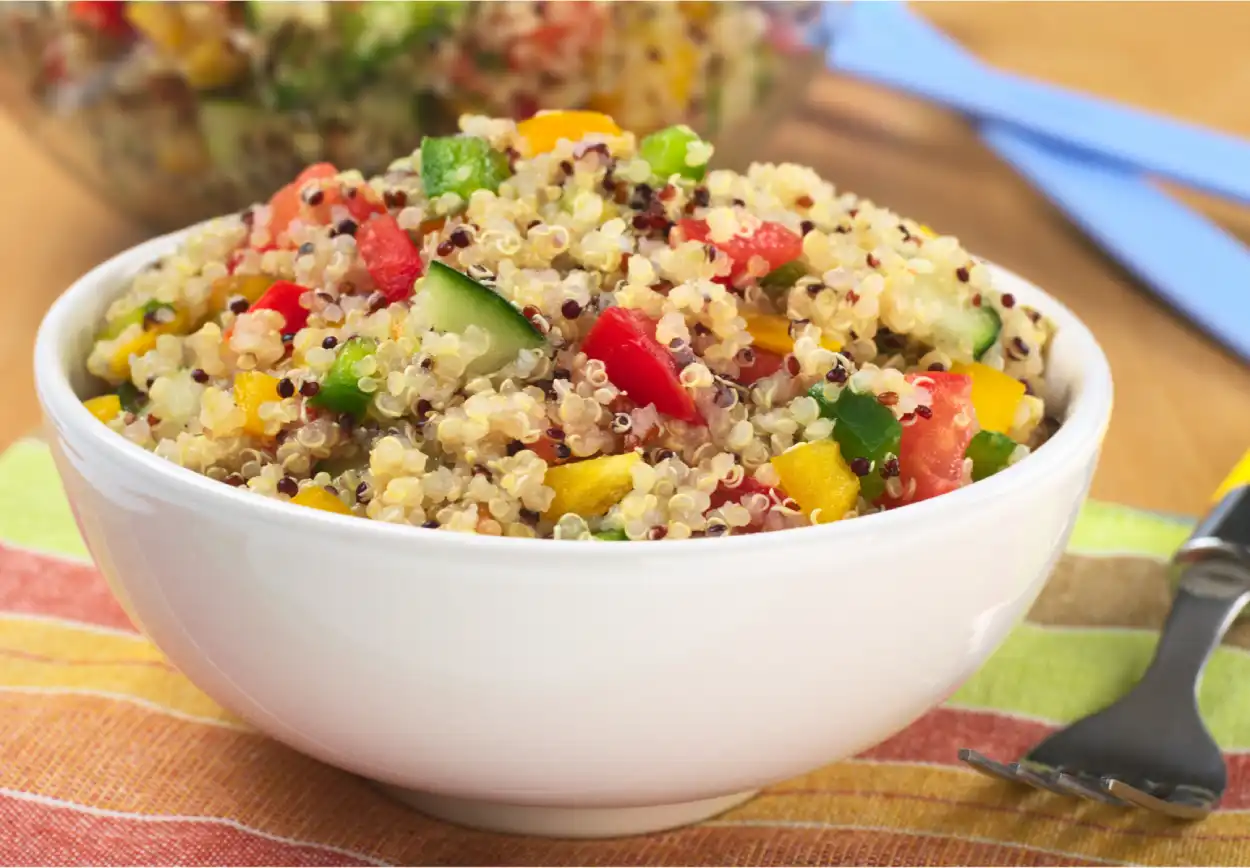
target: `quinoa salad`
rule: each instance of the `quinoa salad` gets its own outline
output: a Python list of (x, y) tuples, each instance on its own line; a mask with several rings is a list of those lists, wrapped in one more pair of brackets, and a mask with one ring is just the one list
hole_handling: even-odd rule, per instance
[(264, 204), (196, 226), (172, 253), (142, 269), (107, 310), (86, 365), (102, 386), (85, 405), (103, 424), (159, 456), (226, 485), (314, 509), (431, 529), (550, 539), (651, 540), (737, 535), (845, 520), (939, 496), (995, 474), (1041, 446), (1057, 426), (1042, 398), (1053, 323), (992, 284), (990, 270), (951, 238), (833, 186), (803, 165), (755, 163), (742, 174), (717, 168), (712, 145), (678, 125), (639, 138), (596, 111), (554, 111), (521, 122), (464, 115), (458, 135), (427, 139), (376, 178), (322, 163), (308, 167)]

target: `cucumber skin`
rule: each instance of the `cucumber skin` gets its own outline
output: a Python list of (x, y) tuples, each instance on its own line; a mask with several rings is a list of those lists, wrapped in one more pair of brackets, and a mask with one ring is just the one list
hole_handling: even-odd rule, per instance
[(973, 348), (974, 358), (979, 360), (994, 344), (1002, 328), (1001, 318), (993, 308), (987, 307), (980, 307), (975, 309), (982, 312), (981, 316), (984, 321), (985, 327), (984, 332), (973, 338)]
[(512, 360), (520, 350), (545, 346), (546, 338), (509, 301), (485, 286), (453, 268), (437, 261), (431, 263), (428, 272), (422, 280), (421, 294), (431, 294), (433, 324), (439, 331), (461, 333), (470, 325), (478, 325), (491, 336), (492, 345), (487, 355), (472, 363), (475, 371), (495, 370)]

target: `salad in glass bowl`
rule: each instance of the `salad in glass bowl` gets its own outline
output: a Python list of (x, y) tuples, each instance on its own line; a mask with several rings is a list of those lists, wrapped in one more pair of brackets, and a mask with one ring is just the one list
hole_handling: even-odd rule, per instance
[[(119, 208), (156, 229), (174, 228), (262, 200), (305, 165), (323, 161), (376, 173), (426, 135), (454, 133), (458, 116), (468, 113), (524, 119), (545, 108), (585, 108), (603, 111), (640, 133), (682, 122), (721, 145), (745, 119), (759, 130), (802, 93), (801, 85), (820, 63), (817, 54), (803, 50), (815, 3), (677, 2), (197, 2), (174, 3), (82, 0), (75, 2), (20, 2), (0, 5), (0, 102), (50, 151)], [(733, 163), (732, 152), (721, 146), (721, 158)]]

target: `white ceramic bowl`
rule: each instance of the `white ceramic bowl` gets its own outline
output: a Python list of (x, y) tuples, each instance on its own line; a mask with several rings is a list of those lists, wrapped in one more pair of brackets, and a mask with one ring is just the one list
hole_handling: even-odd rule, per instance
[(328, 763), (376, 780), (430, 814), (481, 827), (540, 834), (598, 836), (650, 831), (700, 820), (742, 801), (760, 787), (859, 752), (890, 736), (946, 697), (981, 664), (1026, 612), (1063, 549), (1095, 467), (1113, 401), (1109, 365), (1091, 334), (1070, 312), (1020, 277), (994, 267), (997, 285), (1056, 319), (1049, 399), (1065, 409), (1063, 428), (1036, 454), (990, 479), (925, 503), (831, 525), (743, 537), (612, 545), (481, 537), (403, 527), (300, 508), (231, 488), (157, 458), (99, 424), (80, 404), (86, 350), (106, 304), (142, 265), (175, 246), (180, 234), (135, 247), (90, 272), (54, 303), (37, 336), (35, 376), (55, 456), (87, 546), (124, 606), (168, 657), (206, 693), (273, 737)]

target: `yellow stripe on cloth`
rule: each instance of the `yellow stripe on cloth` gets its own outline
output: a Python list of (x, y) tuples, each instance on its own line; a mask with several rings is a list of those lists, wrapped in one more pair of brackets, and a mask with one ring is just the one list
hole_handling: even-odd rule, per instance
[(759, 797), (718, 818), (718, 825), (750, 824), (755, 826), (852, 822), (900, 831), (923, 830), (940, 835), (1006, 843), (1011, 842), (1115, 862), (1173, 865), (1186, 864), (1235, 864), (1250, 833), (1250, 814), (1240, 811), (1215, 814), (1198, 824), (1180, 825), (1162, 816), (1089, 803), (995, 781), (961, 768), (899, 763), (851, 762), (838, 763), (764, 791)]
[(117, 631), (50, 618), (3, 615), (0, 619), (0, 690), (75, 692), (132, 701), (179, 716), (217, 725), (240, 726), (241, 722), (201, 692), (146, 639)]

